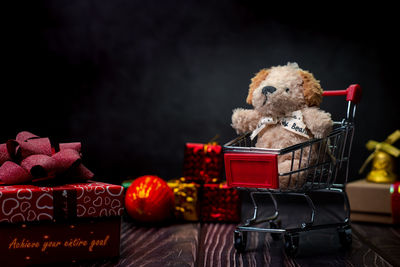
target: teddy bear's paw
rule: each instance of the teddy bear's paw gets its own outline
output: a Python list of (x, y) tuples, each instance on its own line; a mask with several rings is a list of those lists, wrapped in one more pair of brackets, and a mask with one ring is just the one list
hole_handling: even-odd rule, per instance
[(254, 129), (257, 123), (258, 123), (259, 117), (258, 113), (254, 110), (245, 109), (239, 108), (238, 108), (233, 111), (232, 120), (232, 122), (231, 126), (235, 129), (238, 134), (241, 134), (249, 131)]
[(324, 138), (324, 136), (325, 138), (327, 134), (323, 132), (318, 131), (314, 131), (314, 133), (313, 133), (315, 138), (320, 139)]
[(308, 129), (309, 129), (315, 138), (324, 138), (331, 132), (333, 123), (330, 114), (315, 107), (313, 107), (309, 108), (303, 109), (303, 114), (304, 120)]
[(245, 131), (246, 126), (244, 120), (242, 109), (235, 109), (233, 112), (232, 118), (232, 122), (231, 126), (236, 130), (237, 134), (244, 133)]
[(331, 132), (332, 128), (332, 122), (329, 118), (329, 120), (322, 121), (321, 120), (319, 125), (315, 125), (318, 127), (314, 127), (313, 131), (312, 131), (315, 138), (322, 138), (320, 139), (327, 137), (330, 132)]

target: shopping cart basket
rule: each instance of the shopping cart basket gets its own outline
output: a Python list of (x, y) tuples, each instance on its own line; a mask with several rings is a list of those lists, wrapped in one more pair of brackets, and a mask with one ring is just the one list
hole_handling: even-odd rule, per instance
[[(356, 107), (361, 98), (361, 87), (356, 84), (349, 86), (346, 90), (330, 91), (324, 91), (323, 96), (334, 96), (345, 95), (348, 103), (346, 116), (341, 122), (335, 121), (332, 132), (324, 139), (313, 139), (296, 145), (281, 149), (255, 148), (256, 139), (251, 140), (249, 132), (225, 144), (223, 148), (225, 165), (226, 179), (229, 186), (248, 191), (254, 207), (253, 216), (237, 227), (234, 232), (234, 247), (239, 251), (245, 250), (248, 232), (269, 232), (275, 240), (280, 238), (283, 233), (286, 253), (293, 256), (298, 252), (299, 232), (327, 228), (337, 228), (341, 244), (346, 247), (350, 245), (352, 241), (350, 221), (350, 209), (345, 187), (348, 178), (350, 154), (354, 132), (354, 122)], [(340, 222), (314, 225), (316, 210), (315, 206), (309, 194), (316, 191), (342, 194), (344, 201), (344, 218), (340, 218)], [(309, 220), (301, 223), (297, 227), (287, 228), (282, 228), (278, 219), (279, 211), (275, 195), (288, 195), (305, 198), (311, 211)], [(264, 218), (258, 218), (258, 207), (254, 196), (259, 194), (269, 196), (275, 209), (271, 216)], [(289, 172), (279, 174), (278, 167), (278, 160), (280, 156), (291, 157), (291, 168)], [(299, 178), (301, 174), (305, 178), (291, 186), (279, 189), (279, 180), (281, 176), (289, 177), (289, 186), (291, 179)], [(300, 156), (298, 166), (294, 166), (295, 153)], [(312, 150), (316, 152), (317, 158), (311, 158)], [(259, 226), (264, 223), (270, 227)]]

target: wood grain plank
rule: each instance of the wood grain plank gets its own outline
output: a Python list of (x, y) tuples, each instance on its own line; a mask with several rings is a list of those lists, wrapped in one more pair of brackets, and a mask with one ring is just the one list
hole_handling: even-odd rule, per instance
[[(269, 234), (253, 233), (249, 236), (251, 244), (247, 251), (243, 255), (239, 255), (242, 259), (237, 266), (267, 266), (271, 265), (300, 266), (393, 266), (384, 257), (358, 237), (353, 235), (353, 243), (351, 248), (346, 250), (341, 247), (336, 228), (309, 231), (300, 234), (299, 255), (295, 258), (288, 257), (284, 252), (283, 241), (273, 241)], [(303, 206), (296, 199), (292, 199), (285, 201), (278, 199), (280, 202), (280, 218), (284, 227), (296, 225), (299, 225), (299, 222), (307, 220), (308, 208)], [(323, 198), (323, 201), (315, 200), (317, 212), (316, 224), (320, 224), (329, 223), (337, 221), (337, 213), (341, 218), (343, 214), (343, 203), (340, 203), (340, 197), (334, 196), (333, 203)], [(260, 199), (259, 212), (261, 218), (271, 213), (272, 205), (268, 203), (268, 198)], [(243, 211), (242, 218), (248, 218), (252, 216), (253, 206), (248, 202), (243, 205)], [(258, 240), (262, 239), (265, 244), (263, 244), (258, 241), (251, 241), (251, 237), (256, 238), (260, 236)], [(257, 262), (246, 260), (248, 256)], [(400, 245), (397, 244), (393, 247), (399, 249)], [(206, 264), (202, 266), (213, 266)], [(232, 240), (232, 234), (229, 238)], [(264, 260), (261, 260), (260, 254)]]
[(292, 261), (298, 266), (376, 266), (387, 267), (392, 265), (368, 245), (358, 238), (358, 236), (353, 234), (353, 241), (352, 246), (348, 249), (344, 249), (340, 247), (337, 233), (335, 229), (325, 229), (327, 230), (310, 231), (300, 235), (300, 247), (299, 256), (293, 259), (288, 259), (288, 261)]
[(370, 247), (384, 258), (394, 266), (400, 266), (400, 226), (396, 225), (370, 224), (366, 223), (352, 223), (353, 231), (357, 236), (363, 242)]
[(235, 224), (206, 223), (202, 225), (201, 229), (199, 251), (199, 266), (268, 266), (271, 261), (271, 254), (268, 253), (270, 240), (266, 239), (268, 235), (256, 235), (250, 234), (249, 239), (247, 253), (238, 253), (235, 249), (233, 243), (233, 233), (236, 226)]
[(283, 241), (273, 241), (269, 234), (257, 233), (249, 233), (249, 237), (247, 249), (244, 253), (238, 253), (233, 246), (233, 232), (236, 226), (232, 224), (208, 224), (202, 225), (200, 238), (198, 266), (306, 266), (375, 266), (388, 267), (393, 265), (383, 258), (356, 236), (353, 237), (353, 243), (351, 249), (345, 250), (340, 247), (338, 238), (335, 229), (331, 229), (315, 231), (311, 231), (301, 234), (300, 239), (300, 248), (299, 255), (295, 258), (291, 258), (284, 253)]
[(193, 223), (173, 224), (162, 226), (152, 226), (154, 227), (138, 226), (131, 222), (123, 221), (121, 231), (121, 254), (119, 259), (113, 260), (102, 260), (87, 262), (72, 263), (71, 266), (89, 266), (93, 267), (108, 266), (160, 266), (197, 266), (198, 237), (199, 237), (200, 223)]
[(190, 223), (184, 224), (175, 224), (162, 227), (154, 227), (150, 228), (144, 227), (139, 227), (128, 223), (128, 228), (126, 232), (121, 234), (121, 259), (117, 266), (163, 266), (167, 265), (182, 266), (196, 266), (199, 230), (199, 223), (194, 224)]
[[(350, 249), (346, 250), (341, 248), (337, 232), (335, 228), (311, 231), (300, 234), (300, 244), (299, 255), (295, 258), (288, 257), (284, 251), (284, 245), (282, 240), (274, 241), (269, 234), (261, 233), (249, 233), (247, 249), (244, 253), (239, 253), (235, 250), (233, 242), (233, 234), (236, 224), (208, 223), (202, 224), (198, 223), (178, 224), (155, 227), (148, 227), (138, 226), (130, 222), (124, 221), (122, 225), (121, 236), (121, 257), (116, 261), (109, 260), (87, 263), (77, 263), (76, 266), (219, 266), (355, 266), (378, 266), (382, 267), (399, 266), (396, 258), (388, 258), (388, 254), (397, 256), (400, 249), (400, 228), (375, 225), (367, 225), (353, 224), (353, 243)], [(284, 226), (296, 225), (300, 221), (307, 220), (310, 213), (295, 200), (294, 202), (280, 203), (281, 218)], [(336, 198), (334, 207), (317, 207), (318, 218), (315, 223), (332, 222), (335, 209), (344, 207)], [(271, 205), (266, 204), (266, 200), (261, 198), (260, 213), (261, 217), (271, 213)], [(249, 218), (253, 209), (249, 202), (244, 202), (242, 218)]]

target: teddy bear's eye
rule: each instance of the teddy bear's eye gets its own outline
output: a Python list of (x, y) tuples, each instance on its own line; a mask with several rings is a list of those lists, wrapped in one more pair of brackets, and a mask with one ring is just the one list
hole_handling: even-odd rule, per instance
[(286, 92), (290, 92), (288, 91), (291, 89), (287, 88), (285, 90)]

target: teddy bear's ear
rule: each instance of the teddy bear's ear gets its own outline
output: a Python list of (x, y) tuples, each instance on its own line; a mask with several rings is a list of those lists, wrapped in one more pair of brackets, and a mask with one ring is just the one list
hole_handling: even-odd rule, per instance
[(252, 98), (254, 90), (258, 87), (263, 80), (268, 76), (270, 70), (268, 69), (262, 69), (251, 79), (251, 83), (249, 87), (249, 92), (246, 101), (248, 104), (252, 104)]
[(314, 78), (313, 74), (307, 71), (301, 70), (299, 71), (301, 78), (302, 76), (304, 92), (304, 96), (307, 106), (319, 106), (322, 101), (322, 95), (323, 91), (320, 85), (320, 82)]

